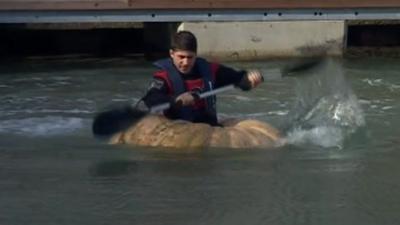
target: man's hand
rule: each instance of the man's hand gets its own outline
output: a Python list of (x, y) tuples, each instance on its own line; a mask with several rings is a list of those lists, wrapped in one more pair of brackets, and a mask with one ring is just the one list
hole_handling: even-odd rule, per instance
[(178, 104), (182, 106), (187, 106), (192, 105), (194, 104), (196, 99), (195, 98), (193, 95), (194, 94), (190, 92), (186, 92), (184, 93), (179, 95), (175, 100), (176, 104)]
[(251, 87), (251, 88), (255, 88), (257, 86), (261, 83), (262, 83), (264, 79), (260, 72), (257, 70), (249, 70), (246, 75), (247, 75), (247, 78), (250, 83)]

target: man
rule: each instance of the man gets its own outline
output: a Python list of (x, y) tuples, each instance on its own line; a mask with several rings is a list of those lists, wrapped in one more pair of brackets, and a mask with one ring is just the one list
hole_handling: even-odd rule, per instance
[(147, 92), (138, 106), (145, 104), (147, 108), (167, 102), (171, 103), (170, 109), (164, 111), (164, 115), (171, 119), (180, 119), (195, 122), (207, 123), (214, 126), (218, 125), (216, 106), (216, 97), (214, 96), (199, 100), (198, 93), (207, 91), (231, 84), (244, 90), (249, 90), (255, 87), (263, 81), (262, 75), (256, 70), (246, 71), (238, 71), (220, 64), (210, 63), (204, 59), (197, 57), (197, 42), (196, 37), (190, 32), (186, 31), (182, 31), (175, 34), (172, 38), (170, 52), (169, 50), (170, 58), (157, 61), (155, 64), (160, 70), (154, 73), (153, 79)]

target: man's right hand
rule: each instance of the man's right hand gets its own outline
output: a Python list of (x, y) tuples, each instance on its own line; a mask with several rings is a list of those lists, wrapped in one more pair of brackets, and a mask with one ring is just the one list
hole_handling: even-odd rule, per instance
[(192, 105), (194, 104), (196, 99), (195, 98), (191, 92), (185, 92), (176, 97), (175, 102), (177, 104), (183, 106), (187, 106)]

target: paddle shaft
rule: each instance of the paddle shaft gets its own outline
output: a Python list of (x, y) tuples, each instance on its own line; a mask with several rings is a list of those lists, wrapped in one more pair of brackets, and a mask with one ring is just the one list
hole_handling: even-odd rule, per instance
[[(150, 113), (159, 112), (170, 108), (172, 103), (165, 103), (153, 107), (148, 111), (139, 110), (131, 105), (116, 108), (97, 114), (94, 119), (92, 126), (92, 130), (94, 135), (101, 138), (104, 137), (108, 137), (116, 133), (124, 130), (129, 128), (132, 124), (136, 122)], [(276, 73), (278, 74), (272, 77), (279, 78), (290, 76), (300, 76), (306, 74), (306, 72), (315, 68), (324, 60), (318, 58), (317, 60), (305, 62), (301, 62), (294, 65), (290, 65)], [(234, 85), (228, 85), (222, 87), (199, 94), (199, 98), (202, 99), (230, 90), (234, 89)], [(269, 80), (269, 77), (265, 77)]]
[[(199, 94), (199, 98), (202, 99), (218, 94), (229, 90), (233, 90), (234, 89), (234, 85), (232, 84), (230, 85), (228, 85), (215, 89)], [(170, 108), (171, 107), (171, 103), (167, 102), (169, 103), (165, 103), (155, 106), (151, 107), (150, 112), (153, 113), (162, 111)]]
[[(93, 134), (99, 138), (108, 137), (120, 131), (127, 129), (129, 126), (150, 113), (160, 112), (160, 111), (168, 109), (171, 107), (171, 103), (164, 103), (153, 107), (148, 111), (137, 110), (136, 108), (131, 105), (126, 106), (103, 112), (97, 115), (94, 120), (92, 127)], [(199, 98), (203, 99), (216, 94), (226, 91), (234, 89), (234, 85), (228, 85), (222, 87), (199, 94)]]
[[(288, 66), (278, 72), (281, 79), (283, 77), (296, 76), (292, 73), (298, 72), (305, 71), (314, 67), (319, 64), (322, 60), (317, 60), (313, 59), (315, 60), (309, 60), (306, 62), (299, 63)], [(215, 89), (199, 94), (200, 99), (203, 99), (208, 97), (214, 95), (230, 90), (234, 89), (234, 85), (233, 84), (229, 85), (228, 85)], [(162, 104), (151, 107), (150, 112), (151, 113), (159, 112), (170, 108), (171, 107), (171, 103), (167, 102)], [(262, 77), (262, 78), (264, 82), (264, 77)]]

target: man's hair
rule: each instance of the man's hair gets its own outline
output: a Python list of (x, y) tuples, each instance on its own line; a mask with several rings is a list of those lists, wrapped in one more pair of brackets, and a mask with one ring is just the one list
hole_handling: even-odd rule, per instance
[(188, 31), (178, 31), (180, 32), (174, 34), (172, 37), (171, 42), (171, 46), (170, 46), (172, 50), (182, 50), (191, 51), (197, 53), (197, 40), (193, 33), (192, 33)]

